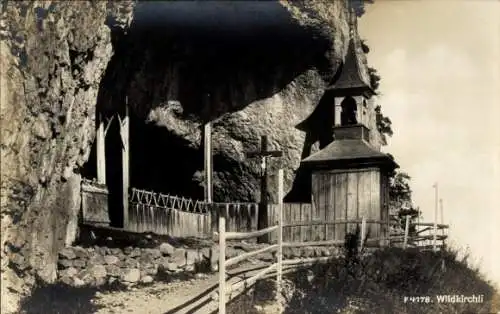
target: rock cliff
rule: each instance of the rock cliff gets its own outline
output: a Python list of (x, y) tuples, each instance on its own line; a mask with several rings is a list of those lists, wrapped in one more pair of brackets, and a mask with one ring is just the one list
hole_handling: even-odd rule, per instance
[[(163, 3), (153, 7), (148, 3), (89, 1), (7, 1), (2, 4), (1, 35), (1, 129), (2, 311), (16, 311), (16, 296), (27, 294), (36, 277), (48, 282), (55, 281), (58, 251), (73, 240), (79, 204), (80, 183), (82, 176), (92, 177), (95, 171), (92, 157), (96, 111), (111, 115), (122, 110), (126, 98), (131, 106), (131, 184), (136, 187), (169, 192), (197, 198), (202, 197), (202, 124), (207, 121), (213, 121), (214, 163), (214, 196), (216, 200), (257, 201), (258, 162), (245, 159), (244, 152), (258, 148), (260, 135), (268, 135), (271, 148), (284, 150), (284, 158), (271, 162), (271, 175), (279, 166), (285, 169), (285, 188), (289, 190), (302, 155), (304, 134), (294, 127), (310, 114), (323, 94), (325, 81), (335, 70), (335, 60), (343, 58), (348, 42), (347, 10), (344, 1), (293, 1), (259, 2), (244, 7), (228, 2), (211, 11), (203, 7), (182, 7), (182, 2)], [(119, 166), (113, 148), (117, 140), (111, 125), (108, 176), (112, 178)], [(270, 193), (273, 197), (276, 185), (271, 177)]]

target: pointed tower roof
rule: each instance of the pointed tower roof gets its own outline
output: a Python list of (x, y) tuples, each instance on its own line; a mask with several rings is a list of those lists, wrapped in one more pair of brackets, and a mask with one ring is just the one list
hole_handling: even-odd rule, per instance
[(357, 18), (353, 11), (351, 11), (349, 24), (350, 30), (350, 38), (346, 55), (345, 56), (344, 61), (340, 67), (338, 78), (329, 85), (326, 89), (343, 96), (353, 96), (367, 94), (375, 94), (370, 83), (370, 78), (367, 69), (365, 56), (361, 48), (361, 42), (357, 30)]
[(345, 96), (351, 95), (374, 94), (370, 84), (365, 75), (363, 75), (360, 58), (358, 56), (353, 39), (351, 38), (345, 60), (340, 69), (340, 76), (334, 83), (327, 87), (327, 90), (335, 91), (336, 94), (341, 94)]

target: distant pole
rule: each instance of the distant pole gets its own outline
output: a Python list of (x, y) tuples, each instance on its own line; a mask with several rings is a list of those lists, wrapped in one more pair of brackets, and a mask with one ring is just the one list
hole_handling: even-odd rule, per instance
[[(440, 222), (443, 226), (444, 223), (444, 219), (443, 215), (444, 217), (443, 211), (444, 213), (443, 204), (443, 200), (442, 198), (439, 200), (440, 204)], [(441, 227), (442, 235), (444, 235), (444, 228)]]
[(205, 179), (204, 178), (205, 184), (205, 200), (207, 203), (211, 203), (213, 194), (212, 187), (213, 164), (212, 149), (212, 145), (211, 132), (212, 134), (211, 126), (211, 122), (207, 122), (204, 126), (204, 165), (205, 171), (204, 175)]
[(407, 248), (408, 240), (409, 231), (410, 215), (406, 215), (405, 220), (405, 228), (404, 239), (403, 248), (405, 249)]
[(438, 192), (438, 183), (436, 182), (433, 187), (435, 188), (435, 204), (434, 223), (433, 244), (433, 250), (436, 251), (437, 249), (437, 230), (438, 212), (438, 199), (439, 201)]

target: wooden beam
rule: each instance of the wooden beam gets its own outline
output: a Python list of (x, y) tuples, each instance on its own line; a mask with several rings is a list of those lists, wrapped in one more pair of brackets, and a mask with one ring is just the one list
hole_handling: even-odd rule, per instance
[[(435, 224), (433, 223), (411, 223), (411, 225), (418, 226), (434, 227)], [(449, 225), (445, 224), (436, 224), (436, 227), (439, 228), (449, 228)]]
[(104, 121), (102, 113), (98, 113), (98, 126), (96, 134), (96, 140), (97, 174), (97, 179), (98, 183), (106, 185), (106, 171), (105, 148), (105, 138)]
[[(247, 152), (246, 155), (247, 158), (252, 158), (259, 157), (261, 160), (261, 179), (260, 198), (258, 220), (258, 229), (265, 229), (268, 225), (268, 219), (267, 180), (268, 171), (267, 164), (267, 158), (274, 157), (283, 157), (283, 151), (270, 151), (268, 148), (268, 139), (265, 135), (261, 137), (261, 144), (260, 151)], [(257, 239), (257, 243), (269, 243), (270, 236), (264, 235)]]
[(212, 144), (211, 133), (212, 133), (211, 126), (211, 122), (209, 122), (204, 125), (204, 166), (205, 200), (207, 203), (211, 203), (213, 199), (213, 185), (212, 181), (213, 169)]
[(226, 237), (225, 226), (226, 222), (225, 216), (225, 212), (221, 211), (219, 213), (219, 270), (218, 268), (219, 274), (219, 314), (225, 314), (226, 312), (226, 260), (225, 262), (226, 254), (225, 255), (226, 248)]
[(361, 252), (365, 244), (366, 232), (366, 219), (363, 215), (362, 219), (361, 228), (360, 249)]
[(316, 241), (296, 242), (285, 242), (283, 243), (283, 247), (302, 247), (323, 246), (330, 246), (343, 245), (345, 241), (343, 240), (328, 240), (324, 241)]
[[(245, 289), (250, 287), (255, 284), (258, 280), (265, 276), (268, 273), (276, 269), (277, 265), (278, 264), (274, 263), (261, 271), (252, 277), (249, 278), (245, 280), (239, 282), (227, 288), (226, 293), (229, 294), (233, 293), (240, 290), (241, 289)], [(230, 301), (231, 297), (229, 297)]]
[(282, 285), (283, 261), (283, 209), (284, 187), (284, 176), (283, 169), (279, 169), (278, 172), (278, 246), (277, 259), (276, 264), (277, 262), (277, 276), (276, 280), (277, 290), (276, 297), (277, 301), (281, 301)]
[(316, 263), (329, 261), (335, 258), (335, 256), (329, 256), (327, 257), (320, 257), (304, 258), (292, 259), (284, 260), (283, 263), (285, 265), (294, 265), (299, 264), (302, 266), (304, 266), (308, 264), (312, 264)]
[[(295, 222), (284, 224), (283, 227), (293, 227), (304, 226), (323, 225), (335, 225), (339, 224), (356, 223), (362, 223), (362, 219), (346, 219), (348, 220), (342, 219), (344, 220), (328, 221), (319, 221), (299, 222)], [(380, 220), (370, 219), (366, 219), (365, 223), (380, 224), (385, 224), (386, 222)]]
[(226, 267), (233, 265), (252, 257), (256, 255), (264, 253), (270, 251), (274, 251), (278, 249), (278, 245), (276, 244), (274, 245), (266, 246), (266, 247), (256, 250), (249, 252), (243, 253), (237, 256), (227, 260), (225, 262)]
[(125, 229), (128, 225), (129, 189), (129, 156), (130, 152), (129, 143), (129, 111), (128, 96), (126, 96), (125, 103), (124, 117), (121, 122), (120, 129), (120, 133), (123, 145), (122, 150), (122, 169), (123, 191), (123, 200), (122, 198), (123, 206), (123, 225)]
[(248, 239), (256, 237), (261, 237), (259, 236), (265, 235), (278, 229), (280, 227), (277, 225), (263, 229), (251, 232), (227, 232), (226, 235), (226, 239), (229, 240), (239, 240)]
[(341, 124), (341, 117), (342, 109), (341, 104), (344, 98), (342, 97), (336, 97), (334, 100), (334, 110), (335, 108), (334, 117), (334, 125), (336, 126), (340, 126)]

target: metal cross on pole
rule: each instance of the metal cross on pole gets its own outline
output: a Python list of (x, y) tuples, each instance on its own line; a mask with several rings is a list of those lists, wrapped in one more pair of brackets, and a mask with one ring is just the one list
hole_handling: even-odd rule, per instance
[[(267, 227), (268, 217), (267, 181), (267, 158), (272, 157), (283, 157), (283, 151), (272, 151), (268, 150), (268, 141), (267, 136), (261, 136), (261, 146), (259, 151), (247, 152), (246, 155), (247, 158), (260, 158), (261, 162), (261, 177), (260, 200), (258, 218), (258, 228), (259, 230), (263, 229)], [(258, 241), (260, 243), (264, 243), (268, 242), (268, 236), (264, 235), (259, 238)]]

